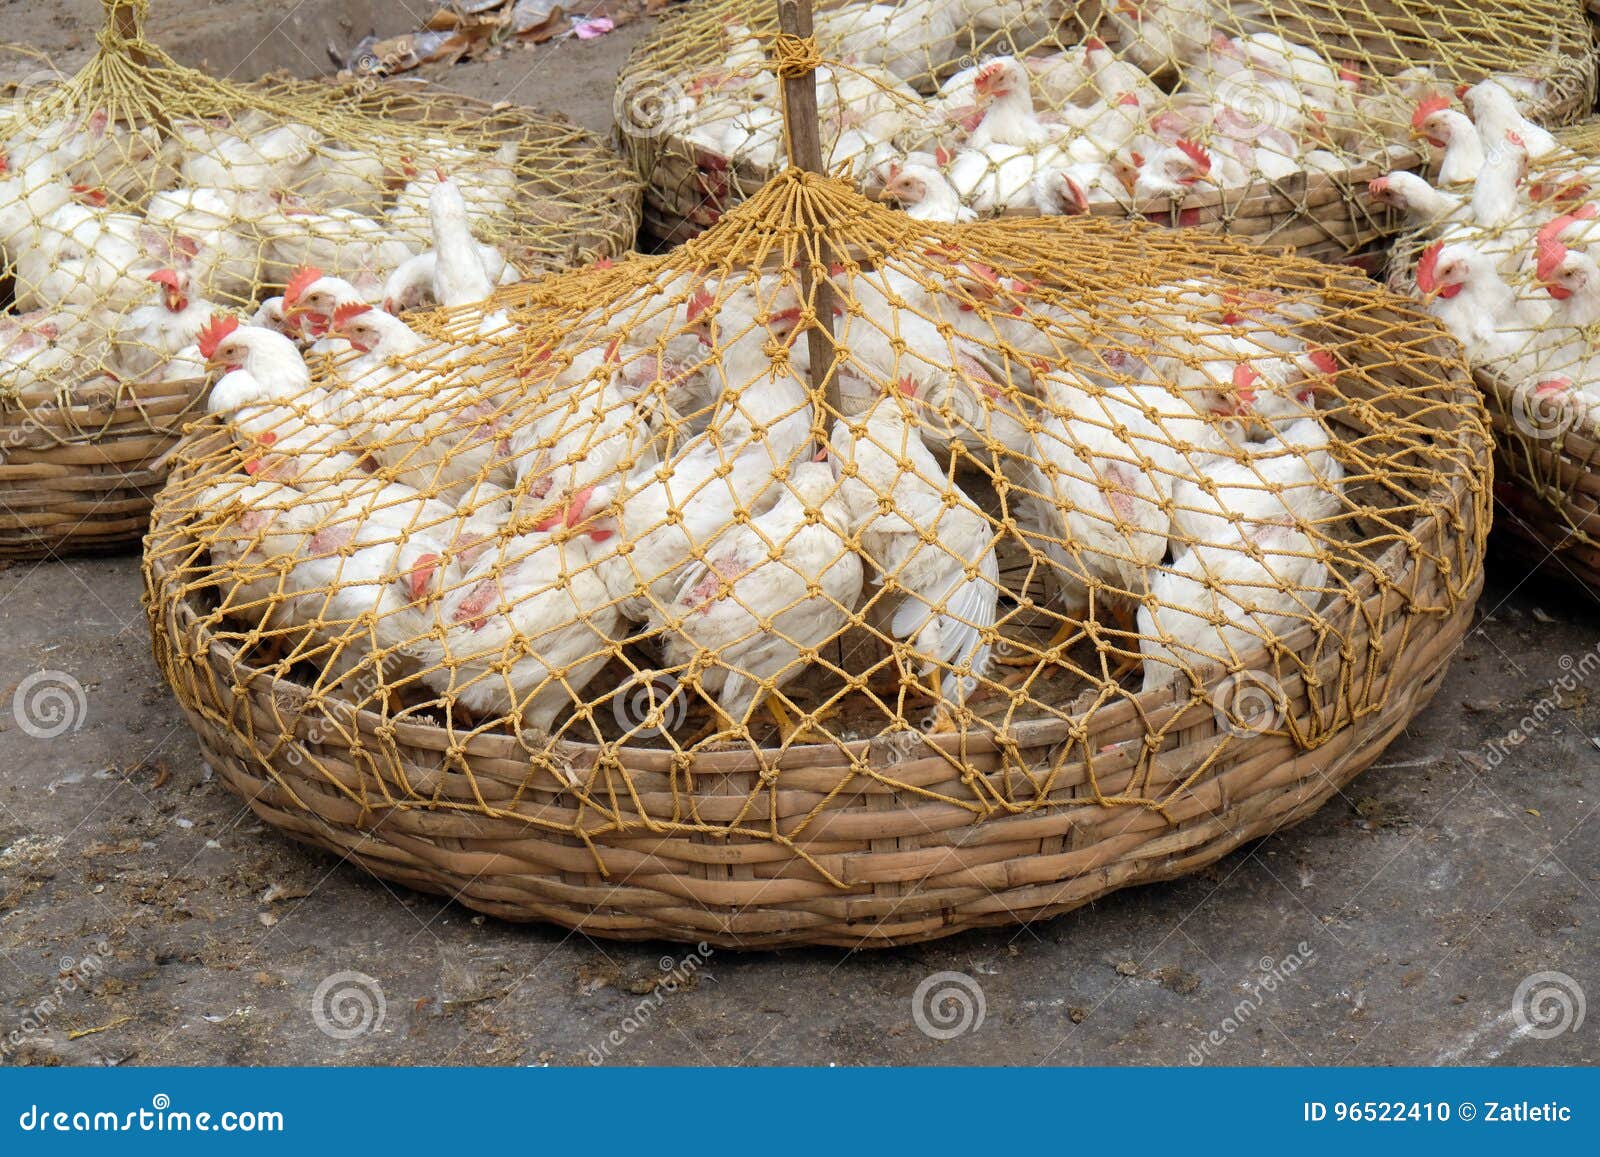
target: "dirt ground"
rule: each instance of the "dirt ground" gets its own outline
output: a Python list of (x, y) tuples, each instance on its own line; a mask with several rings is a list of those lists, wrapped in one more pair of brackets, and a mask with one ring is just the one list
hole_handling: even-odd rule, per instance
[[(1512, 1009), (1518, 995), (1541, 1016), (1600, 990), (1600, 599), (1529, 578), (1526, 565), (1496, 561), (1471, 635), (1434, 703), (1368, 772), (1306, 824), (1252, 845), (1188, 880), (1127, 891), (1045, 924), (871, 954), (824, 950), (744, 955), (663, 944), (619, 945), (552, 928), (505, 925), (433, 897), (394, 888), (264, 828), (207, 768), (150, 659), (136, 558), (17, 564), (0, 569), (0, 1063), (141, 1064), (877, 1064), (1311, 1064), (1596, 1063), (1599, 1015), (1552, 1036)], [(159, 8), (152, 27), (184, 58), (238, 71), (325, 67), (325, 45), (409, 27), (405, 4), (299, 7), (186, 0)], [(442, 78), (452, 88), (562, 111), (594, 129), (606, 128), (614, 70), (644, 27), (632, 25), (593, 43), (566, 42), (453, 69)], [(44, 10), (14, 0), (0, 5), (10, 33), (69, 55), (89, 44), (98, 3), (68, 0)], [(62, 687), (51, 726), (21, 726), (18, 696)], [(917, 1004), (918, 987), (965, 997), (959, 1000)]]

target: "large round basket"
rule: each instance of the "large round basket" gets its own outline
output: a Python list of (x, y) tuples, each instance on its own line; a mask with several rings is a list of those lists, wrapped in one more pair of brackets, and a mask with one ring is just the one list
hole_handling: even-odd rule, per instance
[[(236, 86), (178, 66), (139, 33), (143, 4), (107, 0), (108, 22), (98, 55), (76, 76), (61, 75), (30, 51), (7, 63), (33, 67), (28, 79), (2, 95), (21, 109), (22, 123), (110, 113), (113, 134), (134, 126), (172, 138), (171, 122), (180, 116), (216, 122), (253, 117), (265, 124), (311, 120), (334, 142), (371, 144), (336, 135), (357, 125), (388, 142), (384, 149), (403, 167), (411, 150), (439, 149), (455, 158), (504, 152), (509, 186), (506, 212), (478, 224), (481, 240), (495, 244), (519, 271), (531, 276), (621, 254), (631, 248), (639, 227), (640, 183), (601, 141), (566, 120), (403, 83), (338, 85), (275, 80)], [(128, 548), (147, 530), (151, 496), (161, 484), (165, 460), (186, 420), (202, 409), (206, 382), (186, 371), (163, 383), (129, 376), (102, 354), (76, 359), (76, 370), (52, 369), (47, 380), (0, 382), (0, 558), (35, 558), (66, 553)], [(141, 214), (156, 187), (120, 172), (121, 159), (107, 163), (99, 181), (122, 190), (117, 209)], [(104, 348), (119, 321), (85, 322), (59, 335), (60, 347)], [(249, 312), (278, 289), (275, 282), (214, 294), (216, 307)], [(7, 322), (13, 320), (15, 269), (7, 265), (0, 287)]]
[[(625, 701), (626, 682), (603, 676), (561, 725), (467, 718), (394, 684), (358, 685), (318, 676), (296, 634), (275, 648), (263, 611), (277, 579), (241, 596), (215, 553), (220, 513), (203, 495), (238, 469), (234, 430), (201, 423), (184, 437), (145, 544), (146, 601), (156, 659), (217, 773), (268, 823), (388, 878), (508, 919), (549, 921), (602, 937), (679, 939), (747, 949), (806, 943), (858, 947), (913, 943), (980, 926), (1036, 921), (1122, 888), (1200, 870), (1243, 843), (1305, 819), (1371, 763), (1433, 695), (1472, 618), (1489, 512), (1489, 443), (1482, 405), (1450, 343), (1435, 325), (1358, 277), (1208, 239), (1200, 243), (1085, 221), (1068, 230), (1105, 264), (1082, 268), (1084, 300), (1097, 300), (1138, 259), (1159, 270), (1273, 263), (1279, 277), (1314, 280), (1329, 308), (1328, 336), (1342, 358), (1334, 400), (1317, 412), (1355, 464), (1331, 601), (1276, 638), (1147, 691), (1106, 673), (1049, 685), (1067, 661), (1059, 656), (1027, 673), (1029, 713), (942, 733), (857, 690), (867, 737), (767, 741), (740, 726), (731, 747), (677, 739), (678, 727)], [(799, 222), (827, 218), (846, 246), (851, 223), (897, 252), (930, 244), (928, 229), (794, 172), (739, 209), (716, 231), (673, 254), (560, 278), (574, 299), (638, 289), (648, 296), (676, 268), (737, 268), (773, 237), (801, 236)], [(1064, 231), (1017, 221), (936, 234), (999, 262), (1039, 245), (1055, 253)], [(510, 353), (572, 329), (560, 318), (507, 338)], [(1001, 582), (1029, 566), (997, 547)], [(1026, 577), (1011, 588), (1023, 609), (1034, 595)]]
[[(1588, 114), (1595, 99), (1596, 63), (1588, 20), (1572, 5), (1541, 0), (1502, 0), (1488, 5), (1440, 0), (1423, 8), (1381, 0), (1345, 5), (1322, 0), (1280, 0), (1237, 7), (1218, 0), (1209, 18), (1218, 35), (1273, 33), (1360, 73), (1368, 94), (1390, 85), (1392, 98), (1369, 100), (1359, 115), (1364, 133), (1389, 147), (1340, 150), (1342, 168), (1309, 168), (1282, 176), (1255, 175), (1249, 182), (1220, 189), (1198, 186), (1179, 200), (1125, 196), (1091, 202), (1094, 215), (1142, 217), (1168, 225), (1208, 229), (1326, 261), (1350, 261), (1374, 272), (1382, 262), (1378, 244), (1402, 230), (1401, 216), (1364, 198), (1365, 183), (1389, 170), (1422, 168), (1427, 161), (1412, 140), (1409, 119), (1416, 92), (1445, 91), (1501, 71), (1538, 81), (1542, 96), (1534, 112), (1547, 124), (1565, 124)], [(648, 235), (674, 245), (704, 229), (732, 204), (752, 194), (784, 164), (781, 154), (769, 163), (740, 150), (718, 155), (692, 137), (694, 101), (709, 77), (713, 94), (732, 68), (725, 29), (748, 29), (770, 54), (778, 6), (770, 0), (698, 0), (670, 16), (653, 36), (635, 49), (618, 80), (617, 139), (647, 183), (643, 215)], [(958, 29), (948, 59), (930, 59), (907, 83), (925, 95), (954, 72), (1001, 53), (1035, 58), (1102, 36), (1125, 59), (1139, 60), (1140, 40), (1130, 19), (1097, 0), (1068, 0)], [(848, 75), (851, 69), (823, 28), (816, 39), (824, 57)], [(1154, 5), (1141, 24), (1165, 35), (1165, 21), (1184, 20)], [(1182, 86), (1191, 66), (1153, 73), (1164, 89)], [(735, 77), (752, 67), (742, 49)], [(903, 0), (893, 8), (915, 9), (926, 0)], [(1433, 70), (1424, 81), (1410, 75), (1419, 65)], [(872, 176), (862, 177), (865, 192), (879, 188)], [(1005, 210), (1002, 215), (1035, 213), (1032, 207)], [(1258, 116), (1246, 100), (1245, 116)]]

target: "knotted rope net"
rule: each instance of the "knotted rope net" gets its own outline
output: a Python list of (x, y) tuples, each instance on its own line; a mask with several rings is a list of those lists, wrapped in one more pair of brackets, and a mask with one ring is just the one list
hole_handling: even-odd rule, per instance
[[(221, 426), (196, 429), (180, 447), (147, 542), (146, 569), (159, 663), (182, 701), (239, 759), (301, 801), (300, 775), (367, 809), (438, 809), (526, 821), (532, 831), (579, 839), (604, 871), (603, 833), (724, 833), (801, 847), (833, 799), (870, 781), (883, 796), (942, 801), (979, 818), (1054, 806), (1066, 768), (1088, 768), (1081, 801), (1163, 808), (1209, 767), (1264, 735), (1306, 751), (1355, 732), (1384, 708), (1423, 640), (1448, 637), (1478, 589), (1487, 486), (1484, 416), (1457, 354), (1435, 325), (1362, 277), (1230, 242), (1096, 220), (926, 224), (873, 204), (839, 182), (793, 169), (682, 248), (509, 289), (483, 307), (400, 319), (350, 304), (332, 322), (349, 353), (307, 366), (279, 335), (221, 320), (204, 338), (212, 362), (231, 369), (210, 395)], [(701, 808), (695, 785), (734, 768), (761, 770), (749, 794)], [(1173, 767), (1165, 756), (1202, 721), (1218, 733), (1204, 760)], [(468, 751), (486, 739), (496, 743), (493, 776)], [(958, 787), (906, 770), (934, 759)], [(797, 814), (785, 783), (819, 793)]]
[(638, 184), (600, 143), (565, 122), (409, 88), (288, 82), (238, 85), (178, 66), (140, 31), (147, 3), (110, 0), (95, 56), (75, 76), (62, 76), (33, 56), (12, 56), (13, 89), (0, 108), (0, 247), (4, 254), (4, 315), (0, 319), (0, 410), (4, 463), (22, 473), (5, 478), (7, 505), (21, 511), (37, 498), (38, 471), (81, 471), (96, 464), (84, 448), (110, 435), (141, 436), (137, 463), (105, 458), (97, 465), (134, 470), (164, 449), (151, 431), (176, 435), (183, 411), (173, 398), (196, 392), (205, 371), (194, 340), (213, 311), (244, 309), (283, 329), (297, 326), (296, 302), (282, 300), (296, 269), (310, 268), (351, 282), (374, 304), (392, 297), (397, 308), (428, 300), (435, 239), (429, 197), (443, 174), (461, 187), (468, 230), (503, 282), (612, 255), (630, 245), (637, 226)]
[[(1532, 114), (1559, 122), (1585, 114), (1595, 94), (1591, 32), (1581, 11), (1554, 0), (1434, 0), (1428, 3), (1313, 0), (1128, 0), (1103, 4), (921, 1), (828, 3), (815, 17), (824, 154), (829, 170), (925, 219), (952, 221), (995, 214), (1149, 215), (1165, 224), (1201, 226), (1327, 258), (1345, 257), (1397, 228), (1397, 220), (1359, 195), (1366, 181), (1392, 168), (1415, 168), (1430, 155), (1414, 123), (1419, 102), (1497, 74)], [(646, 223), (660, 236), (676, 240), (706, 226), (785, 164), (779, 93), (785, 50), (772, 0), (699, 0), (675, 13), (633, 53), (619, 80), (615, 112), (620, 140), (647, 181)]]

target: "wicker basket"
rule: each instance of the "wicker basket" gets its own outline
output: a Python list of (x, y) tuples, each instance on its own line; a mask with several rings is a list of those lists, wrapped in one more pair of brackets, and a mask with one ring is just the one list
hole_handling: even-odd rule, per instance
[(138, 540), (147, 527), (152, 500), (165, 478), (164, 461), (187, 420), (203, 408), (204, 382), (132, 385), (68, 399), (66, 404), (39, 397), (26, 406), (0, 404), (0, 559), (25, 559), (70, 552), (79, 553), (124, 549)]
[[(1486, 6), (1445, 0), (1426, 13), (1394, 0), (1363, 0), (1352, 7), (1321, 0), (1281, 0), (1244, 8), (1227, 31), (1269, 31), (1313, 45), (1374, 75), (1392, 74), (1412, 64), (1433, 63), (1447, 82), (1474, 82), (1495, 69), (1539, 74), (1550, 82), (1551, 95), (1539, 113), (1545, 124), (1567, 124), (1588, 114), (1595, 101), (1597, 73), (1591, 31), (1582, 13), (1567, 5), (1505, 0)], [(618, 140), (646, 181), (644, 220), (648, 235), (671, 246), (697, 234), (729, 205), (750, 195), (773, 174), (739, 157), (711, 162), (726, 193), (708, 197), (706, 158), (696, 146), (651, 115), (683, 93), (675, 70), (708, 66), (717, 59), (716, 36), (725, 20), (737, 20), (764, 36), (771, 29), (773, 5), (762, 0), (710, 0), (687, 6), (634, 51), (619, 80), (621, 123), (643, 108), (645, 124), (629, 129), (619, 122)], [(1301, 172), (1219, 192), (1196, 192), (1179, 203), (1151, 201), (1128, 205), (1097, 202), (1091, 211), (1105, 216), (1143, 216), (1163, 224), (1199, 227), (1322, 260), (1355, 264), (1373, 273), (1381, 267), (1381, 244), (1404, 228), (1402, 216), (1363, 198), (1365, 183), (1389, 170), (1420, 170), (1427, 159), (1411, 147), (1405, 125), (1395, 124), (1389, 157), (1382, 161), (1357, 161), (1337, 172)], [(1004, 30), (975, 35), (960, 63), (1002, 53), (1051, 50), (1106, 31), (1100, 0), (1063, 3), (1058, 31), (1040, 40), (1040, 31)], [(920, 89), (928, 87), (920, 76), (911, 82)]]
[[(0, 392), (0, 558), (37, 558), (49, 555), (127, 549), (147, 530), (151, 499), (163, 480), (162, 462), (188, 419), (203, 409), (203, 380), (162, 384), (131, 384), (58, 398), (49, 392), (8, 400)], [(591, 134), (563, 120), (407, 84), (373, 91), (354, 89), (347, 95), (353, 106), (443, 131), (465, 126), (522, 140), (529, 152), (553, 160), (550, 176), (519, 185), (524, 227), (513, 237), (498, 237), (509, 258), (526, 270), (550, 271), (618, 255), (628, 250), (638, 230), (641, 187)]]
[[(1128, 885), (1173, 878), (1209, 865), (1241, 844), (1306, 819), (1369, 764), (1431, 698), (1472, 618), (1488, 514), (1486, 427), (1471, 390), (1433, 385), (1434, 405), (1415, 415), (1461, 448), (1460, 467), (1439, 475), (1433, 492), (1445, 514), (1420, 516), (1412, 526), (1371, 528), (1386, 545), (1348, 598), (1283, 642), (1287, 652), (1315, 657), (1304, 671), (1273, 673), (1282, 690), (1281, 717), (1243, 731), (1204, 700), (1168, 687), (1094, 710), (1082, 699), (1073, 718), (1016, 726), (1006, 760), (988, 738), (897, 736), (851, 747), (798, 746), (755, 763), (748, 751), (687, 753), (622, 747), (614, 764), (596, 747), (567, 742), (537, 754), (512, 734), (471, 734), (358, 709), (249, 664), (207, 628), (206, 548), (182, 508), (159, 504), (146, 547), (146, 580), (154, 648), (209, 761), (265, 822), (389, 878), (507, 919), (550, 921), (602, 937), (685, 939), (744, 949), (816, 942), (853, 948), (913, 943), (975, 927), (1045, 919)], [(942, 799), (1013, 799), (1017, 758), (1049, 770), (1046, 806), (1000, 806), (986, 816)], [(204, 426), (191, 434), (180, 460), (202, 462), (227, 434)], [(1159, 732), (1163, 751), (1135, 780), (1136, 752)], [(1093, 768), (1063, 759), (1069, 737), (1097, 755)], [(1162, 799), (1159, 808), (1110, 803), (1120, 794)], [(1418, 371), (1396, 364), (1384, 373), (1414, 380)], [(1367, 624), (1387, 621), (1392, 628), (1374, 638)], [(1418, 349), (1438, 340), (1418, 327)]]
[(1480, 368), (1474, 375), (1484, 395), (1495, 439), (1496, 501), (1502, 513), (1494, 520), (1496, 546), (1539, 568), (1546, 576), (1600, 591), (1600, 446), (1590, 437), (1571, 430), (1540, 438), (1517, 420), (1514, 393), (1502, 376)]

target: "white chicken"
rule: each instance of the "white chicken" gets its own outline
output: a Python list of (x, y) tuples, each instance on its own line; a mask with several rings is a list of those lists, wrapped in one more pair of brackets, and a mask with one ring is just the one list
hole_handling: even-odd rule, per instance
[(952, 729), (951, 706), (962, 706), (989, 671), (1000, 584), (993, 532), (985, 516), (947, 475), (919, 436), (910, 410), (897, 388), (892, 388), (861, 418), (836, 420), (830, 436), (830, 458), (851, 523), (861, 527), (861, 549), (873, 568), (873, 582), (889, 592), (888, 632), (906, 643), (918, 676), (936, 680), (935, 731)]
[(729, 728), (748, 726), (750, 710), (763, 699), (778, 719), (785, 744), (799, 733), (779, 703), (782, 688), (808, 669), (807, 655), (846, 627), (862, 593), (863, 565), (848, 543), (854, 529), (829, 465), (805, 462), (795, 468), (769, 509), (730, 529), (705, 550), (704, 557), (686, 568), (672, 603), (651, 615), (649, 627), (661, 633), (663, 664), (671, 670), (686, 668), (700, 651), (715, 656), (715, 663), (700, 674), (700, 687), (717, 697), (718, 708)]
[[(420, 679), (457, 712), (471, 717), (511, 716), (519, 729), (549, 734), (561, 712), (572, 704), (616, 652), (624, 620), (617, 608), (617, 593), (607, 585), (598, 561), (606, 550), (607, 531), (580, 525), (589, 512), (575, 502), (551, 530), (507, 539), (498, 549), (486, 553), (438, 603), (437, 620), (442, 629), (418, 629), (414, 612), (397, 620), (396, 638), (421, 668)], [(396, 579), (409, 595), (412, 581), (407, 577)]]
[(1186, 675), (1203, 681), (1202, 669), (1214, 663), (1237, 670), (1253, 652), (1314, 618), (1325, 595), (1327, 568), (1320, 551), (1304, 532), (1280, 522), (1241, 525), (1238, 537), (1227, 543), (1199, 543), (1179, 552), (1171, 565), (1155, 569), (1149, 581), (1149, 597), (1137, 610), (1138, 645), (1144, 660), (1143, 689), (1149, 691), (1174, 684)]
[(1253, 443), (1242, 459), (1215, 459), (1201, 474), (1175, 479), (1172, 488), (1172, 522), (1174, 537), (1186, 544), (1224, 545), (1239, 540), (1239, 525), (1287, 521), (1306, 532), (1327, 535), (1327, 523), (1341, 514), (1344, 468), (1332, 454), (1327, 428), (1313, 418), (1302, 418), (1286, 425), (1281, 434), (1265, 443)]
[(112, 339), (112, 362), (117, 372), (125, 377), (140, 378), (159, 366), (169, 363), (179, 351), (196, 342), (201, 330), (211, 318), (214, 307), (209, 301), (188, 296), (188, 278), (171, 268), (163, 268), (148, 275), (148, 280), (160, 288), (158, 300), (134, 308), (121, 318)]

